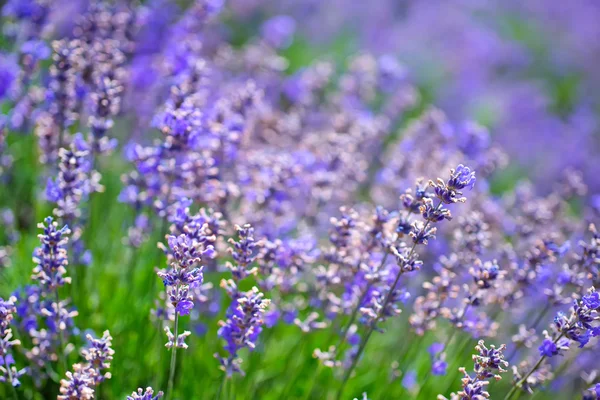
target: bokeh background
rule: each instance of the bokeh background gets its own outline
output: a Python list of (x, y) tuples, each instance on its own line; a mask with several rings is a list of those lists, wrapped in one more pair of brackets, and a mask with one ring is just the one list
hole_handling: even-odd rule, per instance
[[(595, 202), (593, 194), (600, 189), (599, 161), (600, 145), (600, 3), (589, 0), (560, 1), (466, 0), (379, 0), (364, 2), (345, 0), (228, 0), (224, 9), (203, 33), (208, 43), (225, 41), (253, 62), (251, 52), (242, 52), (264, 33), (264, 22), (275, 16), (288, 15), (293, 22), (288, 42), (276, 49), (277, 56), (285, 60), (284, 76), (293, 76), (321, 59), (343, 66), (358, 53), (392, 57), (402, 65), (402, 79), (414, 89), (408, 109), (386, 141), (401, 140), (407, 127), (434, 106), (445, 112), (447, 123), (459, 126), (473, 120), (490, 130), (489, 141), (507, 154), (505, 166), (484, 183), (495, 196), (506, 195), (526, 180), (540, 196), (551, 192), (559, 176), (569, 167), (579, 170), (590, 195), (584, 202)], [(103, 384), (98, 399), (123, 399), (136, 387), (166, 388), (169, 355), (161, 346), (162, 335), (149, 318), (161, 284), (153, 270), (165, 263), (164, 255), (156, 246), (165, 233), (154, 229), (138, 250), (124, 245), (123, 239), (136, 215), (131, 206), (117, 200), (123, 188), (121, 176), (133, 168), (124, 156), (133, 141), (148, 142), (158, 135), (150, 128), (155, 110), (161, 105), (161, 89), (156, 83), (164, 73), (155, 61), (175, 51), (176, 24), (191, 6), (191, 1), (151, 0), (134, 3), (142, 17), (130, 65), (132, 85), (124, 100), (133, 112), (117, 117), (111, 135), (119, 139), (120, 147), (110, 156), (98, 161), (105, 191), (89, 198), (89, 221), (83, 237), (93, 258), (83, 281), (69, 293), (78, 310), (77, 325), (83, 333), (111, 330), (116, 353), (111, 378)], [(346, 392), (348, 399), (367, 393), (370, 399), (434, 399), (439, 392), (446, 395), (460, 386), (459, 366), (469, 365), (475, 340), (467, 333), (458, 333), (451, 348), (447, 349), (448, 375), (427, 380), (425, 387), (420, 387), (432, 364), (427, 348), (452, 327), (441, 322), (437, 332), (418, 337), (408, 327), (409, 311), (386, 324), (386, 334), (375, 337)], [(45, 199), (43, 191), (43, 169), (38, 160), (37, 140), (28, 127), (18, 128), (14, 101), (8, 96), (1, 101), (1, 111), (12, 123), (6, 144), (13, 164), (1, 183), (0, 206), (15, 217), (4, 221), (0, 244), (10, 246), (7, 267), (0, 270), (0, 295), (5, 297), (30, 281), (33, 250), (38, 244), (36, 223), (51, 213), (53, 207)], [(263, 333), (255, 352), (242, 352), (247, 377), (235, 377), (229, 396), (241, 399), (304, 399), (312, 387), (318, 388), (316, 398), (326, 398), (327, 388), (336, 382), (330, 370), (314, 377), (318, 362), (311, 356), (314, 348), (327, 346), (329, 331), (316, 331), (307, 336), (292, 324), (278, 324)], [(177, 399), (213, 399), (223, 376), (213, 353), (222, 346), (216, 321), (223, 317), (225, 298), (214, 298), (215, 305), (204, 315), (197, 315), (188, 327), (193, 331), (189, 349), (180, 359)], [(48, 38), (67, 36), (88, 4), (80, 0), (51, 0)], [(24, 9), (35, 0), (0, 1), (4, 14), (0, 44), (0, 92), (12, 65), (17, 63), (12, 49), (10, 9)], [(578, 399), (587, 383), (572, 377), (541, 390), (534, 399)], [(29, 384), (22, 393), (26, 398), (51, 398), (57, 386), (51, 382), (36, 393)], [(397, 197), (382, 200), (364, 189), (356, 196), (356, 202), (393, 203)], [(511, 380), (492, 384), (489, 391), (505, 394)], [(226, 272), (214, 272), (205, 277), (216, 286)], [(581, 217), (581, 204), (576, 203), (568, 213)], [(0, 397), (8, 399), (8, 391), (0, 385)], [(45, 69), (51, 61), (42, 60)]]

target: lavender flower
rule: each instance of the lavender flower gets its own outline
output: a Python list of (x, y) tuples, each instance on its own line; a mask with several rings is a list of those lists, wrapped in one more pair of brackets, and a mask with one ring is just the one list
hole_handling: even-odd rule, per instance
[(104, 154), (110, 152), (116, 145), (116, 139), (109, 139), (106, 135), (113, 125), (113, 121), (111, 117), (115, 116), (120, 110), (120, 95), (123, 89), (121, 85), (116, 80), (112, 79), (108, 76), (101, 76), (98, 80), (95, 90), (91, 95), (92, 111), (89, 121), (91, 136), (91, 143), (92, 151), (96, 154)]
[(95, 171), (91, 171), (90, 161), (88, 157), (89, 153), (89, 148), (81, 136), (77, 135), (69, 150), (64, 149), (60, 149), (59, 153), (60, 159), (58, 176), (55, 181), (49, 179), (46, 188), (46, 196), (49, 201), (56, 203), (57, 207), (53, 211), (55, 215), (64, 219), (65, 221), (74, 222), (81, 217), (81, 210), (82, 202), (85, 201), (90, 194), (96, 191), (102, 191), (103, 189), (99, 184), (99, 176)]
[[(473, 355), (474, 367), (473, 371), (475, 375), (471, 376), (464, 367), (458, 369), (464, 374), (463, 383), (463, 389), (455, 394), (451, 394), (451, 399), (462, 400), (478, 400), (490, 397), (489, 393), (485, 390), (490, 378), (497, 380), (501, 379), (500, 374), (506, 372), (505, 368), (509, 365), (504, 359), (503, 351), (507, 348), (504, 344), (497, 349), (492, 344), (489, 348), (485, 346), (484, 341), (481, 340), (475, 348), (480, 353), (477, 355)], [(445, 396), (439, 395), (437, 399), (446, 400)]]
[(170, 253), (170, 268), (166, 270), (161, 270), (157, 272), (158, 276), (163, 280), (163, 283), (167, 289), (169, 300), (179, 314), (184, 315), (188, 315), (193, 305), (190, 289), (199, 286), (203, 280), (202, 267), (198, 268), (196, 267), (201, 261), (202, 255), (206, 253), (212, 253), (212, 246), (202, 252), (200, 243), (196, 242), (188, 236), (183, 234), (178, 236), (168, 236), (168, 242)]
[(66, 245), (68, 242), (68, 236), (71, 232), (66, 225), (58, 230), (58, 223), (51, 217), (47, 217), (43, 223), (38, 224), (38, 228), (42, 228), (45, 233), (38, 235), (42, 246), (35, 248), (33, 260), (38, 265), (34, 268), (32, 279), (35, 281), (39, 281), (40, 285), (50, 292), (54, 292), (59, 287), (71, 283), (71, 278), (65, 276), (68, 263)]
[(66, 378), (61, 380), (60, 393), (56, 400), (90, 400), (94, 399), (94, 378), (90, 376), (86, 367), (80, 364), (73, 364), (73, 371), (67, 371)]
[(57, 158), (59, 149), (68, 143), (66, 129), (76, 117), (76, 89), (75, 64), (79, 61), (80, 53), (78, 48), (74, 43), (67, 40), (53, 41), (53, 65), (50, 70), (51, 78), (47, 95), (48, 105), (48, 112), (40, 119), (36, 128), (36, 135), (38, 135), (41, 152), (40, 158), (43, 163), (52, 165)]
[(93, 378), (94, 386), (98, 385), (106, 379), (110, 379), (112, 374), (104, 371), (110, 368), (110, 363), (113, 359), (114, 351), (111, 347), (112, 341), (109, 331), (105, 331), (102, 337), (97, 339), (89, 334), (85, 336), (88, 341), (88, 347), (82, 350), (82, 354), (89, 366), (88, 371), (89, 376)]
[[(265, 300), (263, 294), (259, 292), (258, 288), (254, 287), (253, 289), (247, 292), (239, 292), (228, 310), (226, 321), (220, 321), (220, 328), (217, 334), (227, 342), (225, 348), (229, 354), (227, 357), (222, 357), (215, 353), (215, 355), (221, 363), (221, 367), (229, 377), (235, 373), (243, 373), (239, 366), (241, 361), (237, 353), (243, 348), (255, 349), (256, 341), (262, 329), (264, 322), (263, 316), (271, 300)], [(225, 285), (224, 281), (221, 286)]]
[(450, 204), (458, 202), (463, 202), (467, 200), (462, 196), (461, 190), (467, 187), (471, 189), (473, 188), (476, 180), (475, 176), (475, 172), (469, 168), (461, 164), (456, 167), (458, 168), (451, 170), (450, 178), (445, 182), (439, 178), (436, 182), (430, 181), (429, 183), (434, 189), (436, 196), (446, 204)]
[(246, 224), (242, 227), (236, 225), (235, 228), (239, 238), (238, 242), (232, 239), (228, 240), (234, 247), (229, 249), (229, 250), (234, 260), (235, 264), (227, 262), (226, 267), (231, 270), (233, 276), (236, 281), (239, 281), (251, 275), (256, 275), (258, 269), (255, 267), (251, 267), (252, 263), (256, 260), (257, 256), (256, 243), (254, 237), (254, 230), (250, 224)]
[(446, 374), (447, 367), (448, 365), (446, 361), (445, 362), (444, 344), (440, 343), (433, 343), (428, 350), (430, 354), (432, 362), (431, 373), (434, 375), (438, 375), (442, 376)]
[(160, 399), (163, 395), (163, 392), (159, 391), (156, 395), (154, 395), (154, 391), (151, 387), (147, 387), (144, 392), (143, 388), (138, 388), (136, 392), (134, 392), (129, 396), (127, 396), (127, 400), (156, 400)]
[[(21, 313), (24, 318), (23, 323), (26, 328), (34, 346), (26, 355), (37, 369), (36, 376), (44, 376), (45, 365), (49, 362), (56, 362), (60, 356), (64, 357), (67, 350), (67, 336), (73, 328), (73, 318), (78, 315), (77, 311), (67, 308), (68, 300), (60, 300), (58, 289), (71, 281), (70, 277), (65, 276), (67, 272), (68, 260), (66, 247), (70, 231), (66, 225), (58, 230), (58, 224), (50, 217), (46, 217), (45, 223), (41, 223), (37, 226), (43, 229), (43, 233), (38, 236), (42, 245), (34, 250), (33, 261), (37, 264), (33, 271), (32, 279), (39, 283), (39, 287), (26, 288), (24, 293), (26, 294), (24, 308)], [(41, 316), (47, 329), (38, 324), (37, 316)]]
[(17, 298), (12, 297), (7, 300), (0, 298), (0, 382), (7, 382), (14, 387), (20, 386), (19, 378), (27, 371), (25, 369), (19, 370), (14, 366), (15, 362), (12, 353), (12, 348), (21, 344), (19, 340), (13, 338), (12, 330), (10, 326), (14, 317), (13, 315), (16, 311), (15, 303)]
[(101, 339), (97, 339), (88, 334), (86, 337), (89, 342), (87, 348), (82, 350), (82, 354), (86, 361), (86, 364), (73, 364), (73, 371), (66, 372), (66, 379), (61, 379), (60, 394), (57, 400), (70, 400), (79, 399), (86, 400), (93, 399), (95, 395), (95, 389), (100, 383), (106, 379), (110, 379), (111, 373), (104, 371), (110, 367), (110, 362), (113, 358), (114, 351), (111, 347), (112, 341), (109, 331), (105, 331)]
[(278, 48), (284, 48), (289, 46), (296, 28), (296, 23), (290, 16), (283, 15), (273, 17), (264, 23), (261, 28), (263, 39), (272, 46)]

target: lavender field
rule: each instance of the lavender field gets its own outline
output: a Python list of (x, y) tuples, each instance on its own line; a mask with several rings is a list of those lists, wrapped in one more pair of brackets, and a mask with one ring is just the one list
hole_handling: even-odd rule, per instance
[(0, 399), (122, 400), (262, 399), (401, 400), (600, 400), (600, 4), (594, 1), (428, 0), (0, 0)]

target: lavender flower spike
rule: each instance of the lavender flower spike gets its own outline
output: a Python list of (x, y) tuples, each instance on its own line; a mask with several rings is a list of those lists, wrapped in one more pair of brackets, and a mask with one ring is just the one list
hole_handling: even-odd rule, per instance
[(103, 381), (110, 378), (112, 374), (104, 371), (110, 367), (110, 362), (113, 358), (114, 351), (111, 347), (112, 341), (109, 331), (105, 331), (102, 338), (96, 339), (89, 335), (85, 336), (89, 342), (89, 346), (81, 352), (87, 362), (84, 364), (73, 364), (73, 371), (66, 372), (66, 379), (61, 380), (60, 394), (56, 400), (87, 400), (94, 399), (95, 388)]
[(13, 339), (12, 330), (10, 327), (11, 322), (14, 318), (13, 315), (16, 311), (15, 303), (16, 299), (14, 296), (5, 301), (0, 297), (0, 382), (8, 382), (14, 387), (20, 386), (19, 377), (25, 373), (25, 370), (18, 370), (11, 364), (14, 364), (14, 359), (12, 355), (11, 348), (21, 344), (19, 340)]
[[(508, 362), (504, 360), (504, 351), (507, 346), (501, 345), (498, 349), (494, 346), (486, 347), (484, 341), (480, 340), (475, 348), (479, 354), (473, 355), (474, 367), (475, 376), (471, 376), (464, 367), (458, 368), (464, 375), (462, 381), (463, 387), (461, 391), (451, 394), (450, 400), (482, 400), (490, 397), (489, 393), (485, 389), (488, 384), (490, 378), (497, 380), (501, 379), (500, 374), (506, 372), (506, 367), (508, 367)], [(445, 396), (439, 395), (437, 400), (448, 400)]]
[(253, 289), (244, 293), (239, 293), (238, 297), (234, 299), (227, 314), (228, 318), (227, 321), (220, 321), (221, 327), (217, 334), (226, 341), (225, 349), (229, 352), (229, 356), (225, 358), (215, 354), (221, 363), (224, 371), (230, 376), (234, 373), (244, 373), (239, 367), (241, 361), (238, 357), (238, 351), (245, 347), (251, 350), (255, 348), (256, 341), (262, 329), (264, 313), (270, 302), (255, 286)]
[(163, 391), (159, 391), (155, 396), (154, 394), (154, 390), (150, 387), (146, 387), (145, 392), (142, 388), (138, 388), (136, 392), (134, 392), (129, 396), (127, 396), (126, 400), (156, 400), (160, 399), (163, 395)]
[(61, 379), (60, 395), (57, 396), (57, 400), (89, 400), (94, 399), (94, 391), (93, 387), (94, 379), (89, 375), (86, 367), (80, 364), (73, 364), (73, 372), (69, 371), (66, 374), (66, 379)]
[(436, 182), (430, 181), (429, 185), (433, 187), (437, 198), (444, 202), (446, 204), (461, 202), (465, 202), (466, 198), (462, 196), (461, 190), (467, 187), (471, 189), (473, 188), (476, 180), (475, 174), (476, 173), (469, 168), (460, 163), (456, 169), (452, 169), (450, 178), (445, 183), (442, 179), (438, 178)]

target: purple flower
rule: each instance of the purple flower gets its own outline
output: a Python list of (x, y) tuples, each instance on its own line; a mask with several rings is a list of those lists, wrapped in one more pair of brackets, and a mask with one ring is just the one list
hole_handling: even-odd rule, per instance
[(229, 250), (235, 262), (236, 263), (227, 263), (226, 267), (230, 269), (235, 280), (238, 281), (243, 279), (250, 275), (255, 275), (258, 270), (256, 267), (252, 267), (253, 262), (256, 260), (257, 256), (256, 242), (254, 238), (254, 229), (250, 224), (246, 224), (243, 226), (236, 225), (236, 228), (239, 240), (230, 239), (229, 243), (233, 245)]
[(415, 371), (414, 370), (410, 370), (405, 373), (402, 382), (403, 387), (409, 390), (411, 390), (415, 388), (417, 384), (417, 375)]
[(593, 292), (589, 294), (582, 297), (582, 301), (584, 305), (588, 308), (592, 310), (595, 310), (600, 308), (600, 293), (598, 292)]
[(42, 287), (52, 292), (58, 287), (62, 286), (66, 283), (70, 283), (70, 278), (65, 276), (68, 262), (66, 246), (70, 232), (69, 228), (66, 225), (59, 230), (57, 222), (53, 221), (52, 217), (47, 217), (38, 227), (43, 229), (43, 234), (38, 235), (41, 245), (34, 250), (33, 259), (37, 264), (33, 271), (32, 279), (39, 282)]
[(142, 388), (138, 388), (136, 392), (134, 392), (129, 396), (127, 396), (127, 400), (156, 400), (160, 399), (163, 395), (163, 392), (158, 392), (155, 396), (154, 394), (154, 390), (150, 387), (149, 387), (145, 389), (145, 392)]
[[(238, 356), (238, 351), (244, 348), (254, 349), (256, 345), (256, 341), (264, 323), (264, 315), (270, 301), (265, 299), (263, 294), (255, 287), (248, 292), (242, 293), (238, 292), (237, 298), (234, 299), (227, 313), (227, 320), (220, 322), (219, 336), (224, 339), (226, 343), (225, 348), (229, 354), (227, 357), (222, 357), (215, 353), (215, 355), (220, 361), (224, 370), (229, 376), (235, 373), (244, 373), (239, 367)], [(226, 284), (232, 285), (233, 283), (222, 282), (222, 286)]]
[(429, 352), (431, 356), (435, 356), (440, 353), (444, 350), (444, 344), (442, 343), (435, 342), (428, 348), (428, 352)]
[(51, 52), (49, 47), (46, 44), (46, 43), (40, 40), (30, 40), (22, 44), (21, 48), (21, 52), (30, 56), (36, 61), (40, 60), (44, 60), (50, 57)]
[(183, 300), (179, 302), (178, 303), (175, 309), (178, 312), (182, 315), (188, 315), (195, 304), (192, 301), (188, 300)]
[(461, 164), (455, 169), (451, 169), (450, 178), (445, 182), (441, 179), (438, 178), (437, 182), (430, 181), (429, 184), (434, 187), (434, 190), (437, 198), (447, 204), (462, 202), (466, 200), (462, 195), (461, 190), (467, 187), (473, 188), (476, 180), (475, 176), (475, 172), (469, 168)]
[(541, 356), (552, 357), (559, 354), (559, 351), (556, 345), (553, 341), (549, 339), (545, 339), (539, 347), (539, 351)]
[(432, 365), (431, 371), (433, 375), (441, 376), (446, 375), (446, 373), (448, 365), (446, 361), (439, 359), (440, 360), (435, 360)]
[(451, 177), (448, 181), (448, 187), (453, 189), (460, 190), (466, 187), (470, 187), (470, 189), (473, 189), (476, 180), (475, 175), (475, 171), (473, 171), (468, 167), (461, 164), (451, 173)]
[[(484, 399), (490, 397), (489, 393), (485, 390), (488, 384), (490, 379), (501, 380), (500, 374), (506, 372), (505, 368), (508, 366), (508, 362), (505, 362), (503, 353), (506, 347), (505, 344), (496, 349), (495, 346), (486, 347), (482, 339), (475, 348), (479, 354), (473, 356), (474, 364), (474, 370), (475, 375), (471, 376), (463, 366), (459, 369), (464, 375), (462, 382), (463, 388), (459, 394), (463, 394), (463, 399)], [(440, 396), (439, 399), (446, 399)]]
[(272, 46), (278, 48), (284, 48), (290, 46), (296, 27), (296, 23), (294, 19), (285, 15), (279, 15), (267, 20), (262, 26), (261, 31), (263, 39)]
[(18, 65), (15, 60), (11, 57), (0, 54), (0, 99), (4, 98), (10, 94), (10, 91), (14, 84), (19, 71)]
[(13, 338), (12, 330), (10, 327), (12, 321), (14, 317), (13, 315), (16, 311), (15, 303), (16, 297), (12, 297), (7, 300), (0, 298), (0, 382), (9, 382), (12, 386), (16, 387), (20, 385), (19, 377), (25, 373), (25, 370), (17, 370), (14, 365), (14, 359), (11, 350), (12, 347), (18, 346), (21, 344), (19, 340)]

